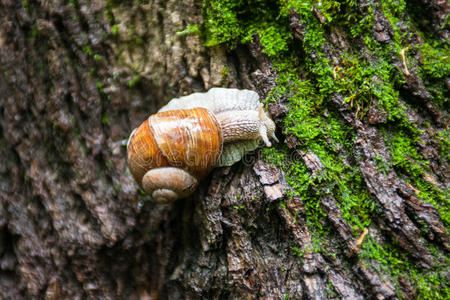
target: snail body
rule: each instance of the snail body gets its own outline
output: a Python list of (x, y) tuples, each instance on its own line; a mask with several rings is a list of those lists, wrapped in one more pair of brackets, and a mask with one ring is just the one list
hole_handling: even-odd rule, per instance
[(228, 166), (240, 160), (245, 153), (256, 149), (261, 139), (270, 148), (269, 136), (276, 140), (274, 133), (276, 126), (264, 110), (257, 94), (253, 91), (221, 88), (214, 88), (205, 93), (195, 93), (188, 96), (173, 99), (155, 114), (151, 116), (131, 133), (127, 146), (127, 158), (130, 171), (137, 183), (158, 202), (164, 203), (188, 196), (196, 189), (199, 181), (203, 178), (216, 166)]

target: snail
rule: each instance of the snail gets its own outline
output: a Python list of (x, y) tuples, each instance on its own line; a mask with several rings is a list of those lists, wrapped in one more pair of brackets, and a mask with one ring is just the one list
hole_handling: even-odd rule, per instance
[(130, 172), (139, 186), (157, 202), (164, 203), (189, 196), (195, 190), (199, 183), (214, 167), (229, 166), (240, 160), (246, 153), (257, 148), (261, 139), (269, 148), (271, 144), (269, 137), (278, 142), (275, 133), (275, 124), (264, 110), (257, 93), (249, 90), (243, 90), (223, 88), (213, 88), (205, 93), (196, 93), (186, 96), (173, 99), (156, 113), (152, 115), (131, 133), (127, 145), (127, 159)]

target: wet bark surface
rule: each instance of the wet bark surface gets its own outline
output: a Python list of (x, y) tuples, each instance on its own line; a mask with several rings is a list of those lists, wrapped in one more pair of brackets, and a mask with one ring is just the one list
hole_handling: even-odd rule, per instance
[[(422, 240), (434, 245), (443, 253), (449, 253), (449, 236), (436, 208), (418, 199), (415, 190), (399, 177), (392, 166), (382, 172), (377, 166), (379, 159), (390, 163), (392, 159), (377, 126), (386, 122), (386, 114), (373, 104), (366, 119), (359, 120), (341, 94), (333, 95), (330, 108), (355, 130), (354, 153), (339, 153), (356, 164), (363, 176), (365, 186), (377, 204), (377, 221), (355, 238), (352, 228), (342, 216), (336, 199), (319, 182), (315, 188), (331, 232), (326, 251), (313, 251), (313, 234), (306, 221), (305, 202), (293, 195), (282, 170), (263, 160), (259, 150), (246, 156), (241, 164), (214, 170), (190, 198), (167, 205), (157, 205), (139, 191), (126, 166), (126, 140), (132, 129), (171, 98), (219, 86), (254, 89), (264, 98), (276, 84), (277, 75), (256, 35), (252, 42), (229, 51), (224, 47), (205, 47), (199, 35), (177, 35), (189, 24), (202, 23), (202, 3), (198, 1), (126, 1), (120, 4), (106, 1), (25, 1), (1, 0), (0, 5), (0, 247), (0, 298), (11, 299), (109, 298), (113, 299), (252, 298), (281, 299), (285, 297), (311, 299), (415, 298), (415, 286), (400, 277), (399, 292), (389, 276), (379, 271), (379, 262), (373, 260), (369, 266), (356, 258), (367, 233), (381, 242), (393, 239), (421, 268), (428, 269), (440, 262)], [(417, 123), (432, 122), (430, 129), (447, 126), (449, 118), (434, 105), (420, 77), (412, 69), (401, 91), (412, 98), (421, 113), (408, 112)], [(287, 114), (286, 99), (268, 105), (282, 141), (314, 176), (325, 167), (315, 152), (299, 150), (297, 137), (283, 134), (283, 117)], [(448, 166), (429, 137), (421, 150), (430, 161), (433, 173), (426, 179), (445, 189), (449, 177)], [(433, 16), (423, 27), (442, 36), (448, 36), (442, 15), (449, 11), (445, 1), (416, 1)], [(379, 43), (389, 43), (393, 37), (392, 26), (380, 10), (373, 12), (376, 23), (372, 34)], [(350, 43), (344, 32), (331, 33), (324, 48), (331, 61)], [(305, 28), (299, 15), (293, 13), (289, 19), (293, 39), (302, 42)], [(316, 9), (319, 20), (325, 17)]]

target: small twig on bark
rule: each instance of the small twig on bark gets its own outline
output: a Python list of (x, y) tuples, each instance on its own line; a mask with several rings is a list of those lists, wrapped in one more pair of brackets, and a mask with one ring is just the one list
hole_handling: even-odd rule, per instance
[(368, 232), (367, 228), (364, 228), (363, 232), (355, 243), (351, 250), (349, 251), (348, 256), (348, 257), (352, 257), (355, 254), (360, 251), (360, 247), (362, 243), (364, 238), (367, 234)]
[(405, 54), (408, 49), (409, 48), (403, 48), (400, 52), (400, 56), (401, 54), (404, 69), (405, 75), (409, 76), (410, 74), (410, 73), (407, 66), (407, 61), (406, 56)]

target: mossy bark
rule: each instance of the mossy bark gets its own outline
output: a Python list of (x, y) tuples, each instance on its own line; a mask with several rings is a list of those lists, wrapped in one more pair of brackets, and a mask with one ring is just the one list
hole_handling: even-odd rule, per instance
[[(66, 1), (1, 0), (0, 11), (0, 299), (67, 298), (157, 299), (198, 298), (338, 299), (448, 297), (449, 206), (448, 202), (448, 99), (450, 84), (448, 62), (448, 4), (444, 1), (349, 1), (302, 1), (136, 1), (76, 0)], [(255, 151), (233, 167), (215, 169), (192, 197), (167, 205), (155, 204), (137, 188), (126, 166), (126, 140), (132, 129), (171, 98), (209, 89), (214, 86), (254, 89), (268, 102), (267, 108), (274, 118), (281, 143), (270, 149)]]

